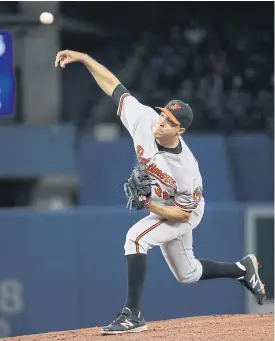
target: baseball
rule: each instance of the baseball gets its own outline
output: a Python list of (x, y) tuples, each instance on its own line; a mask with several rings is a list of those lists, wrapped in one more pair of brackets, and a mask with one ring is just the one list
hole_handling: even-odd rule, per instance
[(54, 20), (54, 16), (50, 13), (48, 12), (44, 12), (40, 15), (40, 19), (41, 23), (46, 24), (52, 24)]

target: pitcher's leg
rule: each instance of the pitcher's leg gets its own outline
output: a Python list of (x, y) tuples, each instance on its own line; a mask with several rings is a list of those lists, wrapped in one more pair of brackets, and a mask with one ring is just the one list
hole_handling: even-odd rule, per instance
[(196, 259), (193, 252), (193, 243), (192, 230), (173, 240), (166, 243), (161, 246), (162, 253), (172, 272), (178, 281), (182, 283), (193, 283), (199, 280), (203, 280), (219, 278), (232, 278), (236, 279), (245, 275), (245, 268), (239, 262), (235, 263), (217, 262), (217, 261), (202, 259)]
[(133, 313), (138, 314), (140, 307), (140, 303), (143, 290), (146, 273), (147, 257), (147, 251), (156, 246), (158, 246), (170, 240), (175, 238), (186, 231), (189, 227), (188, 223), (184, 228), (182, 223), (169, 222), (165, 219), (161, 219), (155, 215), (149, 215), (138, 222), (129, 230), (126, 236), (125, 246), (124, 244), (127, 267), (128, 288), (125, 306), (129, 308)]
[(258, 273), (258, 266), (256, 257), (253, 255), (249, 255), (235, 263), (220, 262), (206, 259), (196, 259), (193, 253), (192, 242), (192, 231), (187, 233), (160, 246), (164, 257), (173, 274), (180, 283), (193, 283), (202, 280), (221, 278), (229, 278), (236, 279), (252, 292), (256, 299), (258, 304), (262, 305), (265, 301), (266, 297), (265, 290)]
[(127, 331), (139, 331), (147, 329), (146, 323), (140, 311), (140, 304), (146, 273), (147, 253), (149, 249), (175, 238), (182, 234), (189, 228), (188, 224), (184, 225), (179, 223), (168, 222), (164, 219), (160, 219), (157, 215), (149, 215), (138, 222), (129, 230), (126, 237), (125, 246), (124, 245), (127, 267), (127, 296), (124, 309), (117, 319), (107, 326), (102, 328), (102, 332), (107, 334), (120, 333)]
[(175, 238), (184, 231), (179, 225), (178, 223), (168, 222), (164, 219), (161, 219), (157, 216), (149, 215), (138, 222), (129, 230), (126, 237), (125, 246), (124, 245), (127, 265), (128, 283), (127, 297), (125, 305), (127, 307), (134, 313), (138, 314), (140, 307), (140, 302), (146, 274), (147, 254), (148, 250), (155, 246), (160, 245), (164, 242)]
[(168, 242), (160, 246), (163, 255), (171, 271), (174, 275), (177, 280), (181, 283), (192, 283), (196, 282), (201, 278), (202, 274), (202, 265), (195, 257), (193, 251), (193, 240), (192, 231), (190, 231), (180, 236), (175, 239)]
[(132, 254), (140, 254), (138, 253), (147, 254), (148, 250), (149, 250), (155, 246), (159, 246), (169, 241), (174, 239), (190, 230), (191, 228), (189, 224), (185, 224), (168, 221), (165, 219), (161, 219), (155, 215), (149, 215), (144, 218), (131, 227), (127, 234), (124, 247), (126, 256)]

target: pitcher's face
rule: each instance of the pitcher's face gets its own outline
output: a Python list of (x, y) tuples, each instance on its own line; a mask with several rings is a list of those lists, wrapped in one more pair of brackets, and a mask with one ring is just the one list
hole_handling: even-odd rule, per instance
[(185, 129), (181, 128), (179, 124), (177, 124), (170, 120), (168, 116), (163, 112), (162, 112), (157, 119), (155, 124), (153, 128), (153, 134), (155, 138), (171, 137), (175, 137), (176, 135), (180, 135), (184, 130)]

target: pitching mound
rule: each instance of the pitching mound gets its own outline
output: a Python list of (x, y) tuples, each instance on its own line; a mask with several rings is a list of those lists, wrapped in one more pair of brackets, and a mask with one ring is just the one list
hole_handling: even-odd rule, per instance
[(105, 339), (113, 341), (119, 340), (132, 341), (138, 340), (149, 341), (222, 341), (274, 341), (274, 319), (273, 314), (265, 314), (263, 315), (230, 315), (212, 316), (188, 318), (161, 321), (157, 322), (150, 322), (148, 331), (136, 334), (113, 335), (103, 336), (99, 334), (100, 328), (91, 328), (60, 332), (55, 332), (36, 335), (32, 335), (1, 339), (7, 341), (91, 341), (101, 341)]

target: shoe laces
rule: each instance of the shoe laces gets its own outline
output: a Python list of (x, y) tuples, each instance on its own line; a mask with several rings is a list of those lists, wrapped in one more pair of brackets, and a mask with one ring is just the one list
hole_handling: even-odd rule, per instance
[(119, 323), (125, 320), (126, 317), (128, 317), (128, 315), (122, 312), (118, 312), (120, 313), (117, 313), (117, 317), (116, 318), (113, 322), (114, 324), (114, 322)]

